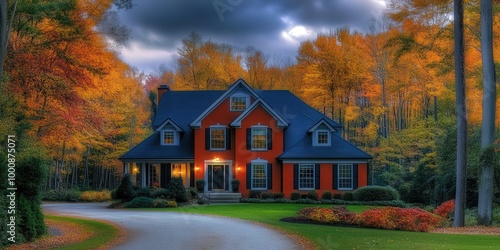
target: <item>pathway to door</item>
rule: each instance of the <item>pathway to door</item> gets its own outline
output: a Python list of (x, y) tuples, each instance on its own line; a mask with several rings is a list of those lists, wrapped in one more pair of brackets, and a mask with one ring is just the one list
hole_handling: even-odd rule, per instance
[(116, 223), (126, 229), (129, 233), (128, 240), (114, 249), (217, 249), (301, 249), (292, 239), (273, 230), (244, 221), (218, 217), (205, 216), (171, 212), (154, 212), (123, 209), (106, 209), (107, 203), (51, 203), (42, 205), (43, 210), (61, 215), (67, 215), (106, 220)]

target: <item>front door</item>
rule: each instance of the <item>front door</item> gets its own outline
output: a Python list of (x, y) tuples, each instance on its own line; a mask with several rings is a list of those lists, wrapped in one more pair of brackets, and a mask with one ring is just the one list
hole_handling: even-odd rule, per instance
[(215, 164), (213, 165), (208, 165), (208, 190), (211, 191), (223, 191), (228, 190), (229, 184), (229, 165)]

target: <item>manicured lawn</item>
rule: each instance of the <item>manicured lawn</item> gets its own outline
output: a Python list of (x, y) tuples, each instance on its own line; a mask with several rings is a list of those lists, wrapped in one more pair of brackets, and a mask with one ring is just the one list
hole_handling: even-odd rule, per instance
[[(277, 227), (289, 232), (303, 236), (310, 240), (320, 249), (336, 248), (343, 249), (497, 249), (500, 245), (500, 237), (496, 236), (470, 235), (457, 235), (413, 232), (359, 228), (341, 227), (322, 225), (288, 223), (280, 221), (280, 218), (294, 216), (299, 209), (313, 205), (289, 204), (235, 204), (233, 205), (215, 205), (188, 207), (184, 207), (173, 209), (146, 209), (149, 211), (158, 211), (181, 212), (200, 214), (218, 215), (260, 222)], [(363, 206), (348, 206), (348, 209), (355, 212), (360, 212), (368, 207)]]
[(94, 249), (105, 245), (111, 241), (118, 236), (118, 229), (111, 225), (102, 222), (89, 220), (90, 219), (84, 219), (58, 216), (46, 215), (45, 217), (49, 218), (54, 221), (59, 222), (65, 222), (74, 223), (84, 227), (86, 231), (89, 231), (93, 232), (93, 236), (86, 240), (81, 242), (67, 245), (63, 247), (59, 247), (58, 249), (76, 250), (80, 249), (84, 250), (89, 249)]

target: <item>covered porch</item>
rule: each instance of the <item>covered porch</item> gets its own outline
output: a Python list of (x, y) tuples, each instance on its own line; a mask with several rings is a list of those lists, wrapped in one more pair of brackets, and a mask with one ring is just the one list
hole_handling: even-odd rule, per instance
[(172, 177), (181, 177), (185, 187), (194, 187), (195, 183), (194, 165), (194, 161), (173, 161), (166, 160), (162, 161), (155, 161), (133, 162), (124, 162), (124, 174), (130, 174), (134, 186), (143, 187), (147, 187), (166, 188)]

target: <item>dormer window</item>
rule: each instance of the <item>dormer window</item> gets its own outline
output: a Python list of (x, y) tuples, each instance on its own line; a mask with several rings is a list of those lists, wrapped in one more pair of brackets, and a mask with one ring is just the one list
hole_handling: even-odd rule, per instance
[(314, 132), (313, 145), (316, 146), (330, 146), (331, 144), (331, 132), (327, 130), (317, 130)]
[(230, 97), (230, 110), (233, 111), (244, 111), (247, 109), (249, 102), (249, 97), (245, 95), (234, 95)]
[(177, 131), (173, 130), (162, 130), (161, 135), (161, 145), (178, 145), (179, 143), (179, 134)]

